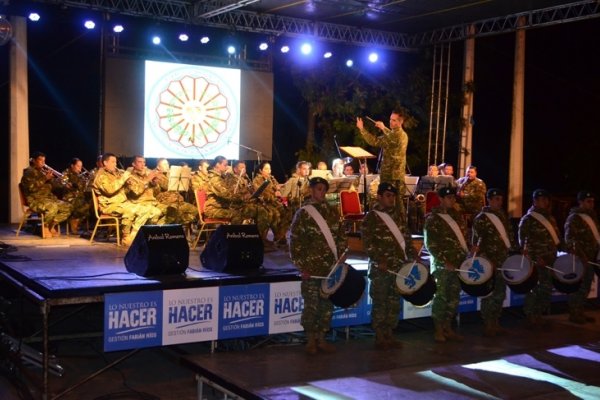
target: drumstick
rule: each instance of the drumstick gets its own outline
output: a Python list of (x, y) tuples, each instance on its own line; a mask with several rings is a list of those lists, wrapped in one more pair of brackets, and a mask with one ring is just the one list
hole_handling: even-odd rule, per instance
[(549, 266), (545, 266), (545, 268), (549, 269), (558, 273), (562, 275), (566, 275), (565, 274), (564, 272), (557, 269)]
[(388, 272), (395, 275), (400, 277), (404, 279), (408, 279), (408, 277), (397, 272), (396, 272), (389, 270), (385, 270)]
[(336, 261), (333, 265), (329, 273), (326, 278), (327, 279), (329, 279), (331, 276), (333, 272), (342, 259), (343, 259), (348, 251), (348, 248), (346, 248), (342, 254)]
[[(473, 253), (473, 254), (470, 261), (470, 268), (474, 267), (473, 266), (474, 260), (476, 257), (477, 251), (476, 249)], [(480, 237), (477, 243), (477, 248), (479, 247), (481, 242), (481, 238)]]
[[(525, 257), (523, 253), (522, 256), (520, 264), (520, 268), (521, 270), (523, 269), (524, 259)], [(524, 241), (523, 251), (526, 251), (527, 249), (527, 237)]]
[(496, 270), (503, 271), (520, 271), (519, 269), (515, 269), (503, 268), (499, 268)]
[(600, 264), (598, 263), (593, 262), (589, 261), (588, 260), (588, 264), (594, 265), (595, 266), (600, 267)]

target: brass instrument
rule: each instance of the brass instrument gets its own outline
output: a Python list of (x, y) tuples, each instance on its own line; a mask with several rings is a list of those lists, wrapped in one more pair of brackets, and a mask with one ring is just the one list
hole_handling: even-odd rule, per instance
[(57, 181), (58, 180), (62, 185), (66, 185), (69, 184), (69, 180), (67, 176), (54, 169), (46, 164), (44, 164), (41, 169), (42, 173), (46, 174), (51, 173)]
[(421, 194), (417, 194), (414, 196), (414, 200), (419, 203), (424, 203), (426, 201), (426, 197), (425, 195), (420, 193)]

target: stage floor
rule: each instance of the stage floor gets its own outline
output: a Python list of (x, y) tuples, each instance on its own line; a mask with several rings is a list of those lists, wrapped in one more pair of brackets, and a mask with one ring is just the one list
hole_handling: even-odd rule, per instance
[[(243, 394), (245, 398), (286, 399), (488, 399), (600, 399), (600, 378), (596, 372), (600, 361), (600, 313), (597, 300), (593, 298), (587, 306), (597, 322), (580, 326), (569, 323), (562, 304), (553, 304), (550, 318), (554, 327), (540, 332), (527, 329), (520, 308), (505, 309), (501, 322), (511, 330), (510, 336), (488, 339), (481, 337), (481, 324), (478, 313), (462, 313), (460, 331), (466, 336), (463, 343), (435, 344), (430, 317), (401, 321), (395, 333), (404, 346), (399, 350), (375, 350), (372, 332), (365, 326), (350, 328), (348, 341), (343, 330), (337, 330), (335, 338), (337, 353), (313, 356), (305, 355), (302, 334), (297, 333), (218, 341), (215, 352), (211, 352), (211, 343), (195, 343), (142, 350), (60, 399), (134, 398), (192, 400), (196, 398), (195, 372)], [(45, 239), (25, 233), (16, 238), (13, 227), (0, 227), (0, 241), (17, 247), (17, 251), (8, 253), (9, 259), (1, 260), (3, 267), (49, 296), (96, 295), (107, 291), (126, 291), (134, 287), (145, 288), (199, 284), (222, 285), (248, 278), (226, 276), (201, 269), (198, 250), (190, 251), (190, 268), (185, 276), (160, 281), (138, 277), (126, 271), (123, 260), (127, 250), (110, 243), (94, 243), (77, 237)], [(52, 376), (50, 382), (51, 393), (56, 394), (128, 352), (103, 353), (102, 335), (80, 335), (82, 331), (101, 331), (103, 321), (100, 303), (85, 312), (60, 322), (52, 328), (51, 353), (65, 370), (63, 377)], [(270, 272), (259, 279), (298, 279), (287, 254), (281, 250), (265, 254), (265, 270)], [(9, 314), (17, 329), (29, 334), (40, 326), (32, 326), (36, 307), (23, 306), (18, 295), (9, 299), (14, 302)], [(0, 399), (17, 399), (7, 380), (0, 377)], [(211, 400), (223, 397), (215, 392), (205, 389), (204, 398)], [(39, 368), (27, 368), (39, 377)], [(38, 349), (40, 342), (32, 342), (29, 346)], [(29, 259), (15, 260), (13, 256), (22, 256)]]

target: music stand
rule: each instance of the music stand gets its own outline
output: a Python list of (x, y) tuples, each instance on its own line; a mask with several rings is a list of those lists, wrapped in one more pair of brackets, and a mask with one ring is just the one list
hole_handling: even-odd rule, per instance
[[(339, 148), (353, 158), (358, 159), (360, 164), (362, 158), (362, 161), (365, 165), (365, 171), (367, 166), (367, 159), (372, 158), (376, 158), (376, 156), (361, 148), (356, 146), (343, 146)], [(368, 204), (367, 197), (368, 189), (363, 197), (363, 211), (366, 213), (368, 210)], [(363, 176), (363, 187), (367, 188), (367, 182), (366, 173)]]
[(191, 168), (187, 166), (171, 166), (169, 172), (168, 191), (188, 192), (191, 179)]
[(328, 189), (327, 193), (338, 193), (342, 190), (349, 190), (354, 182), (356, 181), (356, 177), (342, 177), (340, 178), (333, 178), (328, 181), (329, 185), (329, 189)]
[(263, 193), (266, 188), (271, 182), (270, 180), (265, 180), (254, 192), (251, 196), (250, 199), (258, 199), (262, 193)]

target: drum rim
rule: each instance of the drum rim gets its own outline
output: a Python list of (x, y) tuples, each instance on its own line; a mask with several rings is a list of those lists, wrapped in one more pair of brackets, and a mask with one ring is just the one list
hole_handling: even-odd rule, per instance
[[(415, 288), (404, 291), (398, 286), (398, 280), (404, 280), (404, 278), (399, 275), (396, 275), (395, 283), (398, 291), (401, 295), (409, 295), (413, 294), (419, 290), (427, 283), (427, 279), (419, 281), (420, 285), (416, 286)], [(416, 262), (415, 265), (419, 266), (419, 269), (423, 269), (427, 276), (431, 275), (429, 270), (423, 263)], [(398, 270), (399, 274), (405, 266), (411, 266), (412, 269), (413, 262), (406, 262)]]
[(459, 271), (458, 275), (461, 282), (463, 282), (468, 285), (479, 286), (477, 285), (482, 285), (486, 283), (494, 277), (494, 269), (492, 263), (487, 258), (479, 256), (474, 257), (470, 257), (464, 260), (461, 264), (460, 269), (463, 270), (463, 265), (468, 262), (472, 259), (477, 260), (481, 259), (488, 263), (490, 268), (489, 270), (489, 274), (485, 270), (486, 274), (484, 275), (489, 275), (485, 280), (478, 283), (469, 283), (474, 281), (469, 280), (469, 281), (462, 277), (470, 272), (465, 272)]
[[(329, 287), (328, 284), (329, 279), (323, 279), (321, 283), (321, 291), (326, 295), (330, 295), (335, 293), (344, 282), (348, 273), (348, 269), (349, 265), (345, 263), (343, 263), (336, 266), (335, 269), (342, 267), (341, 276), (334, 286)], [(336, 273), (332, 272), (331, 277)]]

